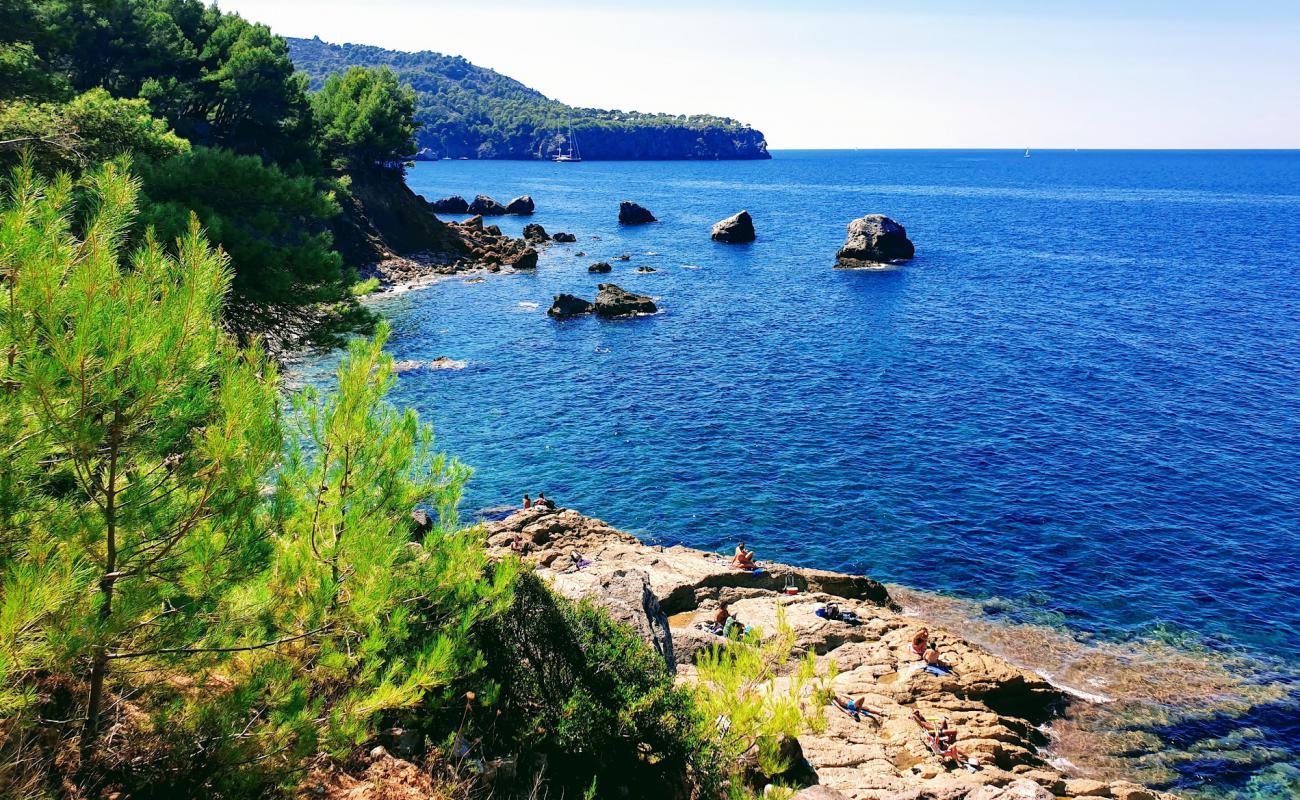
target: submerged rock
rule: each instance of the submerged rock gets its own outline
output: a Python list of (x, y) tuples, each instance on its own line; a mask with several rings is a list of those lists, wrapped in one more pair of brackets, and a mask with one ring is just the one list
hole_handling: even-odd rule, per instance
[(553, 304), (548, 310), (548, 315), (555, 317), (569, 317), (589, 313), (594, 310), (593, 303), (571, 294), (564, 293), (553, 296)]
[(754, 241), (756, 236), (751, 216), (745, 209), (738, 213), (716, 223), (712, 227), (711, 238), (715, 241), (726, 243), (746, 243)]
[(481, 194), (476, 196), (475, 200), (469, 205), (469, 212), (474, 214), (483, 215), (503, 215), (507, 213), (506, 208), (492, 198)]
[(548, 242), (551, 238), (542, 225), (535, 223), (529, 223), (524, 226), (523, 233), (523, 238), (527, 241), (535, 243)]
[(590, 265), (588, 268), (588, 273), (609, 273), (612, 269), (611, 265), (607, 262), (598, 262)]
[(629, 292), (613, 284), (603, 283), (598, 286), (599, 290), (595, 303), (595, 310), (598, 315), (609, 317), (656, 313), (657, 307), (650, 297)]
[(636, 272), (644, 274), (654, 273), (658, 271), (657, 269), (652, 267), (646, 266), (642, 266), (637, 268)]
[(451, 196), (438, 200), (429, 202), (430, 210), (436, 213), (457, 214), (469, 213), (469, 205), (463, 197), (459, 196)]
[(552, 236), (552, 240), (558, 243), (572, 243), (577, 241), (576, 237), (574, 234), (566, 232), (557, 232)]
[(629, 225), (643, 224), (657, 222), (657, 220), (649, 210), (639, 204), (629, 201), (622, 201), (620, 205), (619, 216), (619, 223)]
[(513, 215), (530, 215), (534, 213), (535, 207), (534, 200), (528, 195), (524, 195), (510, 200), (505, 207), (505, 213)]
[(904, 227), (883, 214), (872, 214), (852, 221), (848, 226), (848, 235), (845, 245), (837, 252), (837, 266), (845, 268), (868, 267), (912, 258), (915, 252), (914, 245), (907, 237)]
[(447, 356), (441, 356), (430, 361), (427, 368), (437, 370), (457, 370), (464, 369), (467, 365), (468, 361), (455, 359)]
[(624, 253), (610, 258), (611, 260), (618, 261), (623, 261), (625, 262), (631, 260), (631, 255), (627, 253)]

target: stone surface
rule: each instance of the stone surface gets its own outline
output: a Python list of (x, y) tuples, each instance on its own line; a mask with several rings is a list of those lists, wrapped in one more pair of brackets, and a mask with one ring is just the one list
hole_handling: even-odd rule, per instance
[(623, 201), (620, 203), (619, 220), (620, 224), (633, 225), (651, 223), (658, 221), (649, 210), (639, 204), (629, 201)]
[(738, 213), (712, 225), (711, 238), (715, 241), (726, 243), (745, 243), (755, 241), (756, 235), (751, 216), (745, 209)]
[(602, 274), (611, 272), (612, 268), (608, 262), (598, 262), (591, 264), (588, 268), (588, 272)]
[(577, 238), (575, 234), (566, 232), (556, 232), (551, 239), (558, 243), (571, 243), (576, 242)]
[(542, 243), (550, 240), (551, 238), (542, 225), (535, 223), (529, 223), (524, 226), (523, 233), (523, 238), (527, 241), (533, 243)]
[(485, 195), (479, 194), (469, 206), (469, 213), (480, 215), (490, 216), (503, 215), (507, 213), (505, 207), (495, 200)]
[(465, 369), (469, 363), (465, 360), (455, 359), (448, 356), (441, 356), (429, 362), (428, 368), (432, 370), (458, 370)]
[(666, 670), (676, 672), (677, 664), (673, 652), (673, 641), (669, 631), (668, 621), (651, 586), (647, 572), (635, 569), (619, 570), (603, 575), (588, 595), (606, 609), (612, 618), (628, 625), (663, 657)]
[(430, 210), (436, 213), (455, 214), (460, 214), (469, 213), (469, 205), (463, 197), (457, 196), (450, 196), (429, 203)]
[(553, 296), (553, 305), (548, 309), (548, 315), (555, 317), (567, 317), (589, 313), (594, 310), (593, 303), (568, 293)]
[(530, 215), (534, 213), (535, 207), (533, 199), (528, 195), (524, 195), (510, 200), (505, 206), (505, 213), (513, 215)]
[(845, 245), (837, 252), (837, 266), (848, 268), (876, 266), (912, 258), (915, 252), (912, 242), (908, 239), (904, 228), (888, 217), (880, 214), (871, 214), (852, 221), (848, 226), (848, 235)]
[[(679, 546), (647, 545), (601, 521), (568, 509), (529, 509), (488, 524), (489, 550), (505, 556), (517, 541), (523, 558), (562, 595), (604, 602), (615, 595), (610, 612), (627, 619), (663, 655), (667, 631), (680, 680), (690, 680), (697, 652), (726, 642), (705, 628), (723, 600), (740, 621), (771, 635), (780, 612), (794, 632), (796, 653), (813, 653), (823, 675), (834, 660), (837, 670), (832, 690), (864, 701), (881, 718), (856, 720), (828, 705), (825, 731), (799, 736), (800, 751), (815, 770), (817, 785), (796, 796), (811, 800), (1047, 800), (1057, 793), (1080, 790), (1124, 800), (1172, 799), (1131, 784), (1088, 783), (1059, 774), (1038, 751), (1045, 740), (1036, 722), (1061, 707), (1062, 695), (1041, 677), (1010, 664), (934, 624), (927, 624), (952, 672), (938, 677), (925, 671), (908, 646), (913, 631), (927, 622), (902, 614), (883, 586), (867, 577), (802, 568), (760, 560), (761, 574), (731, 568), (730, 557)], [(958, 747), (982, 763), (973, 773), (942, 762), (930, 751), (911, 716), (914, 709), (931, 719), (947, 716), (959, 734)], [(825, 619), (815, 613), (830, 600), (858, 615), (859, 624)], [(795, 595), (783, 592), (787, 583), (797, 588)]]
[(597, 314), (609, 317), (656, 313), (657, 307), (650, 297), (629, 292), (613, 284), (603, 283), (598, 285), (599, 291), (595, 301), (595, 310)]

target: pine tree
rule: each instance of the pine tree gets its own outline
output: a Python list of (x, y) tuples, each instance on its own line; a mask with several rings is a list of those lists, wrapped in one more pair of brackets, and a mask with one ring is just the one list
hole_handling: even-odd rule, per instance
[[(0, 209), (0, 347), (6, 355), (1, 374), (5, 403), (0, 420), (0, 643), (0, 682), (9, 687), (0, 702), (16, 713), (29, 701), (36, 669), (50, 674), (85, 676), (84, 722), (80, 733), (83, 768), (94, 759), (117, 664), (126, 661), (139, 673), (143, 661), (161, 666), (205, 650), (222, 594), (266, 563), (266, 543), (256, 523), (259, 487), (280, 446), (275, 370), (258, 351), (238, 352), (218, 324), (222, 300), (231, 280), (226, 257), (208, 246), (195, 220), (170, 253), (151, 237), (129, 255), (123, 246), (135, 212), (138, 186), (119, 163), (96, 168), (76, 186), (65, 176), (46, 182), (36, 177), (29, 162), (15, 171)], [(79, 205), (88, 210), (73, 222)]]
[[(338, 367), (336, 392), (324, 395), (310, 386), (294, 397), (290, 449), (279, 475), (270, 513), (274, 558), (265, 580), (244, 586), (230, 616), (264, 621), (264, 627), (245, 631), (247, 641), (264, 640), (299, 632), (304, 639), (247, 661), (248, 674), (268, 684), (264, 695), (283, 731), (304, 754), (315, 744), (340, 755), (370, 737), (382, 716), (418, 706), (427, 694), (472, 674), (482, 663), (470, 636), (475, 624), (509, 604), (514, 572), (507, 564), (488, 571), (483, 528), (461, 526), (455, 512), (469, 469), (434, 450), (432, 430), (412, 410), (398, 411), (384, 400), (394, 381), (393, 359), (382, 351), (389, 329), (381, 327), (374, 339), (354, 341)], [(427, 506), (434, 524), (419, 543), (412, 541), (412, 508)]]

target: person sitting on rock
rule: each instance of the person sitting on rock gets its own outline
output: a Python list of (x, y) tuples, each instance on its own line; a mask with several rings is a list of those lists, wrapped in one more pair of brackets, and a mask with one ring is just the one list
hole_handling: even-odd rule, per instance
[(865, 697), (853, 698), (836, 694), (832, 696), (831, 703), (841, 710), (853, 717), (855, 721), (860, 721), (861, 715), (867, 715), (871, 719), (879, 724), (884, 716), (881, 712), (870, 709), (865, 704)]
[(726, 601), (722, 601), (720, 604), (713, 621), (715, 625), (720, 626), (724, 625), (727, 619), (734, 617), (730, 610), (729, 605)]
[(928, 629), (923, 627), (916, 632), (913, 637), (909, 646), (911, 651), (919, 658), (923, 658), (929, 643), (929, 633)]
[(540, 492), (535, 505), (550, 510), (556, 509), (556, 504), (552, 501), (546, 498), (544, 493)]
[(923, 657), (928, 669), (937, 670), (944, 672), (950, 672), (954, 670), (950, 665), (943, 661), (936, 644), (930, 641), (926, 646)]
[(754, 552), (745, 548), (745, 543), (742, 541), (738, 543), (733, 559), (732, 566), (738, 569), (754, 570), (758, 568), (754, 560)]
[(523, 509), (527, 510), (533, 507), (533, 502), (528, 494), (525, 494), (523, 498)]

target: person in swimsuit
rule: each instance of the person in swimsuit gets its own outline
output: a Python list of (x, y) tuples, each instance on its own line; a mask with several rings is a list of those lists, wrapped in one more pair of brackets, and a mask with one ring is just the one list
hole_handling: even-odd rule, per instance
[(532, 508), (533, 503), (529, 495), (525, 493), (523, 500), (523, 509), (527, 510), (528, 509)]
[(919, 658), (924, 656), (927, 647), (929, 643), (929, 633), (927, 628), (920, 628), (914, 635), (910, 644), (911, 651)]
[(947, 671), (953, 668), (941, 660), (940, 654), (935, 643), (931, 642), (927, 644), (923, 657), (927, 665)]
[(851, 715), (856, 721), (860, 721), (861, 715), (865, 714), (870, 718), (878, 722), (883, 718), (883, 713), (868, 708), (865, 704), (865, 697), (860, 697), (856, 699), (846, 696), (837, 695), (832, 696), (832, 704)]
[(548, 509), (554, 509), (557, 505), (553, 502), (545, 497), (544, 493), (539, 492), (539, 496), (535, 504), (536, 506)]
[(732, 565), (734, 568), (752, 570), (758, 568), (753, 559), (755, 552), (745, 549), (745, 544), (743, 541), (738, 543), (733, 559)]
[(943, 716), (937, 726), (931, 723), (917, 710), (913, 710), (912, 717), (922, 729), (928, 746), (937, 755), (944, 759), (950, 760), (959, 765), (973, 769), (978, 769), (980, 765), (979, 760), (968, 756), (956, 746), (958, 735), (956, 730), (949, 726), (949, 719)]

